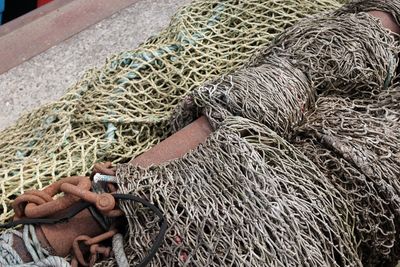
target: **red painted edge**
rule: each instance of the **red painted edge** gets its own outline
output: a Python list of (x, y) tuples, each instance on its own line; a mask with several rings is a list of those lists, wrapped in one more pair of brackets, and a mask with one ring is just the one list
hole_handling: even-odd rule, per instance
[(37, 3), (37, 7), (43, 6), (44, 5), (52, 1), (53, 0), (38, 0)]
[(19, 28), (32, 22), (35, 20), (40, 18), (53, 11), (58, 9), (67, 4), (75, 0), (56, 0), (51, 3), (42, 7), (38, 8), (19, 17), (4, 24), (0, 26), (0, 37), (1, 37), (11, 32), (15, 31)]
[(88, 27), (135, 3), (140, 0), (55, 0), (50, 3), (38, 8), (33, 11), (10, 22), (0, 26), (0, 74), (5, 72), (14, 67), (33, 57), (76, 34)]

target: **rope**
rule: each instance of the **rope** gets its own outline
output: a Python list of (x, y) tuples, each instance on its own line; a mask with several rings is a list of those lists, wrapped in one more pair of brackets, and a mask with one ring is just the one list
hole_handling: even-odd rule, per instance
[[(43, 248), (41, 246), (37, 238), (34, 226), (32, 225), (25, 225), (21, 234), (19, 231), (13, 230), (9, 230), (0, 235), (0, 265), (3, 266), (26, 267), (34, 266), (41, 267), (69, 267), (70, 265), (66, 260), (60, 257), (54, 256), (50, 256), (48, 252)], [(18, 253), (13, 247), (14, 242), (15, 238), (21, 238), (29, 253), (33, 260), (32, 262), (28, 263), (24, 263)]]
[(49, 256), (49, 257), (36, 261), (37, 262), (26, 263), (18, 265), (14, 265), (13, 267), (70, 267), (71, 265), (63, 258), (55, 256)]
[(120, 267), (129, 267), (129, 264), (124, 250), (123, 241), (123, 236), (119, 233), (115, 235), (114, 234), (112, 241), (112, 247), (117, 264)]

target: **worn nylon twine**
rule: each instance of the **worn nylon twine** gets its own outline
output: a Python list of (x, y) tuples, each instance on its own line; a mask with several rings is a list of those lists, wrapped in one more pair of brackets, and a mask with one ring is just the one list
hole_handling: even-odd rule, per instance
[(398, 260), (400, 215), (400, 147), (400, 87), (394, 87), (389, 90), (383, 91), (372, 98), (351, 100), (338, 97), (321, 97), (318, 101), (315, 110), (306, 116), (306, 123), (297, 129), (297, 135), (294, 141), (295, 146), (302, 151), (318, 166), (347, 200), (351, 207), (354, 218), (355, 235), (360, 242), (359, 253), (365, 261), (364, 266), (380, 266), (387, 261), (392, 264)]
[[(166, 239), (150, 266), (173, 266), (177, 265), (212, 266), (301, 266), (308, 264), (314, 266), (340, 266), (335, 257), (340, 256), (344, 263), (360, 266), (360, 261), (354, 255), (355, 240), (347, 232), (351, 230), (342, 217), (346, 217), (347, 207), (336, 190), (318, 169), (305, 156), (267, 127), (240, 117), (227, 117), (206, 143), (182, 158), (165, 165), (142, 170), (129, 165), (119, 165), (117, 173), (122, 192), (145, 197), (160, 207), (166, 216), (170, 226)], [(129, 222), (129, 244), (125, 249), (131, 265), (144, 256), (158, 228), (155, 218), (145, 209), (123, 203)]]
[(103, 161), (124, 162), (148, 149), (166, 137), (170, 132), (171, 112), (184, 96), (208, 80), (238, 68), (258, 49), (267, 45), (279, 33), (302, 18), (310, 14), (339, 7), (339, 2), (334, 0), (223, 0), (201, 0), (184, 7), (173, 17), (169, 26), (157, 36), (151, 38), (138, 48), (120, 53), (109, 58), (104, 66), (89, 71), (58, 101), (40, 108), (20, 118), (15, 125), (0, 133), (0, 223), (10, 219), (13, 213), (9, 206), (13, 198), (27, 190), (41, 188), (62, 177), (74, 175), (83, 175), (92, 169), (94, 163)]
[[(173, 117), (174, 129), (179, 130), (201, 114), (206, 115), (215, 130), (204, 143), (180, 159), (145, 169), (125, 164), (117, 165), (117, 177), (120, 191), (148, 199), (163, 211), (169, 224), (166, 240), (150, 266), (378, 266), (394, 264), (399, 258), (398, 247), (400, 181), (400, 161), (399, 144), (400, 138), (399, 87), (393, 85), (399, 50), (398, 42), (377, 20), (365, 13), (353, 14), (349, 12), (325, 14), (299, 22), (277, 38), (271, 46), (259, 52), (245, 68), (210, 82), (193, 91), (177, 108)], [(129, 263), (133, 265), (145, 256), (159, 228), (156, 217), (148, 210), (139, 205), (121, 204), (129, 223), (125, 248)], [(111, 259), (98, 265), (112, 266), (115, 262)], [(367, 7), (375, 1), (363, 1)]]

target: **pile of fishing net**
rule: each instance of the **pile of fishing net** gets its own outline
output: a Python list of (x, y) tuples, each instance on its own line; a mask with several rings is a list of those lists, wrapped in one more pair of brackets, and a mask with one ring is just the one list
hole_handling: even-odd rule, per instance
[[(211, 1), (196, 2), (175, 18), (169, 30), (145, 44), (148, 50), (125, 53), (110, 59), (102, 71), (94, 71), (62, 100), (22, 119), (16, 127), (27, 130), (21, 123), (42, 113), (40, 132), (24, 132), (27, 138), (33, 134), (36, 138), (27, 143), (31, 150), (18, 147), (14, 157), (20, 157), (20, 170), (11, 169), (2, 185), (4, 210), (10, 198), (20, 189), (43, 185), (51, 179), (74, 172), (86, 172), (94, 161), (112, 158), (120, 162), (145, 150), (172, 132), (181, 129), (201, 115), (206, 117), (214, 130), (204, 143), (181, 158), (156, 166), (141, 168), (126, 164), (117, 164), (116, 181), (120, 192), (148, 200), (162, 212), (168, 224), (165, 238), (151, 262), (150, 266), (373, 266), (392, 265), (399, 260), (400, 202), (400, 90), (396, 75), (400, 46), (398, 38), (384, 28), (378, 20), (363, 11), (378, 10), (390, 11), (396, 19), (400, 17), (400, 1), (360, 0), (328, 13), (324, 13), (299, 21), (277, 37), (270, 45), (260, 50), (241, 68), (229, 74), (225, 73), (244, 63), (260, 44), (277, 32), (270, 25), (262, 26), (271, 30), (264, 33), (247, 30), (255, 20), (285, 18), (286, 24), (278, 24), (283, 27), (291, 23), (289, 18), (302, 13), (286, 6), (286, 2), (272, 1), (269, 7), (250, 1)], [(158, 216), (148, 207), (123, 201), (119, 202), (128, 222), (124, 238), (124, 251), (102, 262), (97, 266), (114, 266), (125, 253), (128, 264), (133, 266), (147, 257), (161, 229)], [(46, 159), (34, 154), (45, 147), (52, 162), (51, 168), (44, 170)], [(63, 134), (56, 145), (44, 142), (59, 131)], [(201, 30), (184, 35), (190, 22)], [(167, 33), (175, 36), (174, 43), (168, 43), (162, 36)], [(267, 12), (254, 19), (249, 16), (262, 8)], [(204, 20), (184, 16), (195, 10)], [(248, 39), (247, 44), (232, 41), (241, 37)], [(150, 51), (155, 43), (166, 45)], [(208, 78), (214, 78), (201, 85)]]
[(171, 113), (182, 97), (208, 80), (238, 68), (258, 49), (265, 46), (286, 27), (294, 24), (300, 19), (310, 14), (338, 7), (340, 2), (333, 0), (223, 0), (199, 0), (181, 9), (173, 18), (169, 26), (159, 34), (132, 51), (123, 52), (109, 58), (103, 67), (88, 71), (59, 101), (42, 107), (20, 118), (15, 125), (0, 133), (0, 174), (1, 208), (0, 223), (12, 217), (10, 206), (11, 199), (29, 189), (41, 188), (62, 177), (87, 173), (96, 162), (108, 161), (123, 162), (145, 151), (166, 137), (171, 131)]
[[(261, 51), (242, 69), (209, 82), (190, 93), (173, 113), (174, 130), (179, 130), (200, 115), (206, 115), (214, 130), (205, 143), (179, 159), (145, 169), (127, 164), (118, 164), (116, 174), (120, 191), (147, 199), (162, 210), (169, 226), (165, 240), (150, 266), (382, 266), (395, 264), (399, 258), (400, 204), (400, 90), (396, 83), (396, 71), (400, 46), (397, 39), (374, 18), (363, 12), (355, 13), (349, 6), (338, 11), (303, 20), (275, 39), (271, 46)], [(130, 265), (137, 263), (147, 255), (149, 248), (160, 229), (157, 216), (150, 210), (138, 204), (121, 203), (129, 223), (125, 239), (125, 249)], [(368, 5), (385, 5), (379, 1), (358, 1), (358, 11), (369, 10)], [(111, 266), (116, 263), (112, 259), (98, 264)], [(400, 1), (393, 1), (388, 4), (393, 5), (400, 11)]]
[[(343, 263), (357, 265), (361, 264), (357, 257), (355, 237), (346, 234), (352, 230), (344, 219), (349, 208), (338, 192), (312, 162), (299, 151), (273, 131), (264, 125), (239, 117), (225, 117), (225, 119), (202, 146), (181, 158), (164, 165), (143, 170), (128, 164), (118, 166), (117, 175), (122, 192), (145, 198), (159, 207), (167, 219), (169, 226), (164, 243), (158, 251), (150, 266), (242, 266), (341, 266), (337, 263), (336, 255), (343, 257)], [(125, 252), (132, 266), (147, 255), (150, 245), (159, 231), (158, 218), (147, 209), (123, 203), (123, 208), (130, 223)]]

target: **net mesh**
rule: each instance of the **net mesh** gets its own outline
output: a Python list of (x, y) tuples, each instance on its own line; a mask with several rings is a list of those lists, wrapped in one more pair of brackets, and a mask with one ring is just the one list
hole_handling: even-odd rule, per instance
[[(348, 208), (346, 202), (315, 165), (310, 162), (305, 156), (277, 134), (264, 125), (239, 117), (228, 117), (217, 127), (204, 144), (177, 160), (145, 170), (127, 164), (118, 166), (117, 171), (118, 184), (121, 192), (128, 193), (148, 199), (162, 210), (169, 224), (166, 239), (155, 257), (149, 266), (331, 266), (362, 266), (355, 250), (356, 242), (353, 236), (347, 233), (352, 230), (345, 220)], [(149, 246), (159, 230), (158, 220), (148, 209), (128, 203), (122, 203), (122, 207), (126, 213), (129, 221), (129, 233), (125, 249), (130, 265), (134, 265), (148, 253)], [(107, 265), (112, 266), (114, 261), (109, 261)], [(104, 262), (98, 266), (107, 266)]]
[(106, 161), (123, 162), (145, 151), (164, 138), (170, 133), (170, 119), (172, 111), (182, 97), (205, 81), (238, 68), (259, 48), (265, 46), (286, 27), (292, 25), (301, 18), (309, 14), (334, 8), (339, 6), (339, 2), (334, 0), (266, 0), (228, 0), (224, 1), (210, 0), (201, 0), (182, 8), (173, 18), (169, 26), (159, 34), (147, 41), (137, 49), (120, 53), (109, 58), (103, 67), (90, 70), (58, 101), (42, 107), (22, 117), (12, 126), (0, 133), (0, 174), (1, 208), (0, 223), (12, 217), (9, 203), (12, 199), (26, 190), (45, 186), (61, 177), (89, 172), (95, 162)]
[[(206, 115), (215, 130), (205, 143), (181, 158), (162, 165), (143, 169), (126, 164), (117, 165), (117, 175), (120, 191), (148, 199), (162, 210), (169, 224), (166, 240), (152, 264), (158, 266), (374, 266), (393, 265), (399, 258), (399, 245), (398, 238), (400, 194), (400, 157), (398, 145), (400, 140), (399, 88), (395, 82), (396, 68), (398, 63), (399, 43), (376, 19), (365, 13), (332, 12), (301, 21), (276, 38), (271, 46), (262, 50), (242, 69), (209, 82), (190, 93), (177, 107), (173, 116), (174, 130), (179, 130), (201, 114)], [(122, 203), (129, 225), (125, 248), (131, 265), (136, 263), (145, 256), (159, 228), (157, 220), (149, 210), (140, 206)], [(109, 260), (106, 264), (113, 265), (113, 260)]]
[(400, 87), (395, 87), (366, 99), (346, 99), (335, 97), (323, 97), (318, 100), (314, 111), (307, 115), (305, 124), (298, 128), (294, 144), (319, 167), (334, 185), (348, 200), (355, 216), (355, 234), (360, 242), (359, 252), (365, 262), (364, 266), (381, 266), (386, 260), (393, 265), (396, 259), (393, 255), (398, 253), (398, 246), (400, 193), (400, 152), (399, 148), (400, 138), (399, 128), (400, 124)]

